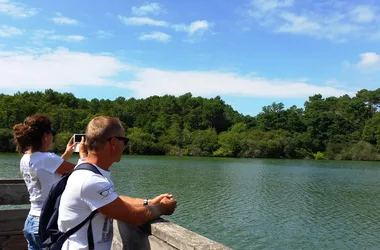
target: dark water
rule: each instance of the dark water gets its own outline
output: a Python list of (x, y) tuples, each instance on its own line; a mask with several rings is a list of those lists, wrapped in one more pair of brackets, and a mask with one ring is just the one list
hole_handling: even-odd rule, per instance
[[(375, 162), (304, 161), (292, 160), (224, 159), (207, 158), (145, 157), (137, 157), (125, 156), (120, 163), (114, 164), (111, 170), (116, 189), (119, 194), (140, 197), (153, 197), (161, 193), (172, 192), (178, 201), (177, 211), (168, 219), (182, 226), (235, 249), (380, 249), (380, 164)], [(18, 155), (0, 155), (0, 177), (18, 177)]]

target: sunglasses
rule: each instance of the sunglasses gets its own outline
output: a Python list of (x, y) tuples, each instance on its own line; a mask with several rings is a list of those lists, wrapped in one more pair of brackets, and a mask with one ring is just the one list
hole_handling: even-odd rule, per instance
[(53, 137), (54, 136), (56, 135), (56, 131), (51, 129), (51, 130), (46, 131), (46, 133), (52, 133)]
[(116, 136), (109, 138), (106, 140), (109, 141), (113, 138), (116, 138), (118, 140), (123, 141), (123, 142), (125, 146), (128, 142), (130, 140), (126, 137)]

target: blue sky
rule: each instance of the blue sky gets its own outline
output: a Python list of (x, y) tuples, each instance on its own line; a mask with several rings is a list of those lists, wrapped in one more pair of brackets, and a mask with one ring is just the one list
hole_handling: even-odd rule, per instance
[(0, 93), (12, 94), (19, 91), (35, 91), (50, 88), (62, 92), (70, 92), (78, 97), (115, 99), (119, 96), (141, 98), (157, 95), (173, 94), (177, 96), (190, 91), (194, 96), (211, 97), (218, 95), (235, 109), (244, 114), (255, 115), (260, 112), (262, 107), (275, 102), (283, 102), (287, 108), (294, 104), (301, 108), (309, 96), (319, 93), (326, 97), (346, 94), (353, 95), (360, 89), (374, 90), (380, 86), (380, 5), (373, 0), (351, 1), (329, 0), (325, 1), (299, 0), (200, 0), (164, 1), (118, 0), (102, 1), (0, 0)]

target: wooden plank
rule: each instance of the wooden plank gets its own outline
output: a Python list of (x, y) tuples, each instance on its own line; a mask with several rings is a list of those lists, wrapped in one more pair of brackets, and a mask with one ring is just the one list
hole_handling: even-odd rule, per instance
[(178, 249), (185, 250), (231, 250), (231, 249), (221, 244), (175, 224), (161, 218), (153, 222), (140, 227), (132, 226), (116, 220), (114, 220), (114, 236), (111, 250), (133, 249), (165, 250), (174, 250)]
[(150, 250), (178, 250), (170, 245), (151, 235), (150, 235), (148, 227), (151, 225), (144, 225), (145, 228), (130, 225), (114, 220), (113, 228), (114, 234), (112, 243), (111, 250), (123, 250), (127, 249)]
[(151, 234), (161, 240), (165, 242), (173, 247), (177, 249), (185, 250), (189, 249), (196, 250), (231, 250), (231, 249), (217, 242), (211, 240), (194, 232), (161, 218), (151, 224)]
[(16, 235), (7, 235), (1, 236), (0, 234), (0, 249), (3, 250), (10, 250), (27, 249), (27, 243), (23, 235), (24, 234), (18, 234)]
[(0, 184), (24, 184), (24, 180), (21, 178), (7, 178), (9, 179), (0, 178)]
[(8, 182), (2, 181), (0, 184), (0, 205), (14, 205), (25, 204), (29, 204), (29, 194), (26, 187), (25, 183), (23, 181), (21, 182), (12, 180), (8, 180)]
[(0, 223), (1, 227), (0, 228), (0, 232), (10, 232), (15, 231), (22, 232), (24, 225), (26, 219), (29, 212), (29, 209), (15, 209), (13, 210), (0, 210)]
[(0, 231), (0, 236), (15, 235), (23, 235), (23, 231), (18, 230), (16, 231), (5, 231), (7, 232), (3, 231), (5, 232)]

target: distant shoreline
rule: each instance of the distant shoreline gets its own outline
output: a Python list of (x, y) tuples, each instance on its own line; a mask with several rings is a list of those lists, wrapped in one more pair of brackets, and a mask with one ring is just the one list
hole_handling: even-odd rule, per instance
[(376, 161), (380, 160), (380, 89), (373, 91), (361, 90), (353, 97), (346, 95), (339, 97), (330, 97), (324, 98), (319, 94), (309, 97), (302, 108), (295, 106), (285, 109), (283, 103), (273, 103), (262, 108), (262, 112), (253, 117), (240, 114), (218, 96), (213, 98), (193, 97), (190, 92), (177, 97), (172, 95), (156, 96), (140, 99), (119, 97), (114, 100), (95, 99), (89, 100), (77, 98), (71, 93), (61, 93), (48, 89), (43, 92), (19, 92), (13, 95), (0, 94), (0, 133), (0, 152), (14, 152), (12, 126), (23, 121), (26, 116), (36, 113), (46, 114), (53, 121), (53, 128), (59, 133), (55, 136), (53, 152), (63, 152), (70, 137), (75, 133), (84, 133), (88, 123), (94, 116), (105, 115), (118, 117), (124, 126), (126, 136), (130, 139), (125, 152), (134, 155), (206, 156), (269, 159), (314, 159)]

